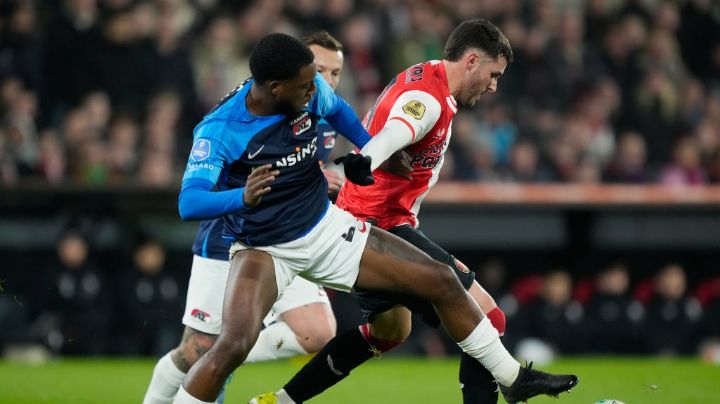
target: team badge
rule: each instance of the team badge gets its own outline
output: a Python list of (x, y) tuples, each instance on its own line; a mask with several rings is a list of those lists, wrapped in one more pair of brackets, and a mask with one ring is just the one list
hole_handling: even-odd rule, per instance
[(426, 108), (424, 104), (416, 100), (412, 100), (404, 105), (402, 109), (406, 114), (412, 117), (417, 120), (420, 120), (424, 115)]
[(324, 139), (323, 143), (325, 149), (332, 149), (334, 146), (336, 141), (335, 137), (336, 133), (335, 131), (327, 131), (326, 133), (325, 131), (323, 135)]
[(294, 135), (296, 136), (301, 134), (305, 132), (311, 128), (312, 124), (311, 118), (307, 111), (301, 115), (290, 122), (292, 129)]
[(211, 141), (204, 139), (197, 139), (193, 145), (190, 156), (191, 159), (196, 162), (202, 161), (208, 158), (210, 154), (211, 148)]

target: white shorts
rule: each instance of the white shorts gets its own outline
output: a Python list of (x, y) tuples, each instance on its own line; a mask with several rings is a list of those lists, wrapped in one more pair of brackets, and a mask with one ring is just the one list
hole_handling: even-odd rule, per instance
[(281, 298), (292, 281), (298, 275), (310, 281), (327, 287), (344, 291), (350, 291), (358, 276), (360, 262), (370, 230), (371, 225), (357, 219), (352, 215), (330, 203), (326, 213), (314, 228), (304, 236), (292, 241), (272, 246), (248, 247), (239, 242), (234, 242), (230, 249), (230, 256), (245, 249), (255, 249), (266, 252), (273, 257), (279, 298)]
[[(182, 320), (183, 324), (199, 331), (209, 334), (219, 335), (222, 325), (222, 311), (225, 289), (230, 266), (228, 261), (205, 258), (195, 255), (193, 259), (191, 274), (187, 295), (185, 312)], [(276, 301), (270, 312), (264, 320), (266, 326), (277, 320), (281, 314), (295, 308), (314, 303), (330, 304), (326, 293), (322, 287), (297, 276), (288, 287), (282, 297)]]

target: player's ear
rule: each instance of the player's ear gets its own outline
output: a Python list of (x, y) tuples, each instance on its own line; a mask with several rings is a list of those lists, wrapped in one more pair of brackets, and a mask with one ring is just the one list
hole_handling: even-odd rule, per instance
[(480, 62), (478, 53), (472, 51), (467, 53), (466, 60), (466, 69), (469, 71), (474, 69), (479, 63)]
[(267, 84), (269, 90), (272, 96), (274, 97), (278, 96), (280, 89), (281, 84), (280, 81), (269, 81)]

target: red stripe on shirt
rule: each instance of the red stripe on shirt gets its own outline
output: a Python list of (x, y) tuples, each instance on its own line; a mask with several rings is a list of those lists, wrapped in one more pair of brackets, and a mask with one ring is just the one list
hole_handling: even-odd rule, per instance
[(412, 135), (411, 142), (415, 140), (416, 135), (415, 130), (408, 121), (400, 117), (392, 117), (387, 121), (392, 120), (398, 120), (404, 123), (410, 130)]

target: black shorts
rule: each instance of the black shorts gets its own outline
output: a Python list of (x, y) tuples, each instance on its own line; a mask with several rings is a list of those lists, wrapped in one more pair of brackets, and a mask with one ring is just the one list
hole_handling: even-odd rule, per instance
[[(373, 322), (377, 315), (399, 305), (403, 305), (413, 312), (421, 315), (424, 322), (433, 327), (439, 327), (440, 321), (432, 305), (423, 300), (410, 296), (385, 292), (373, 291), (356, 288), (355, 292), (364, 318), (367, 322)], [(465, 266), (446, 251), (429, 239), (420, 231), (408, 225), (402, 225), (387, 230), (391, 233), (405, 240), (426, 253), (435, 260), (447, 264), (452, 267), (466, 290), (470, 288), (475, 278), (474, 272), (469, 270)]]

